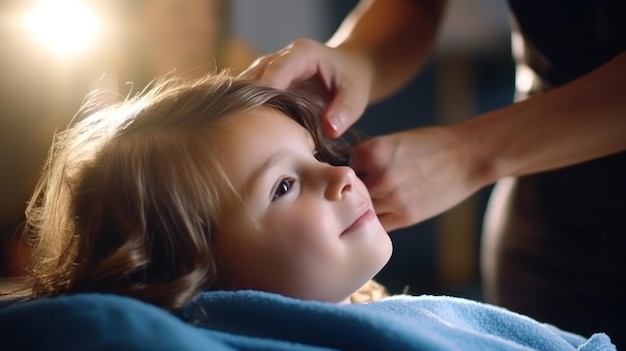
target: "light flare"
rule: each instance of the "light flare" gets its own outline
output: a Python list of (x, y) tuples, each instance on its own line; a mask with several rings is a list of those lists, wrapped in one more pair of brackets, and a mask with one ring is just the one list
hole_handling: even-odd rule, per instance
[(43, 45), (58, 54), (66, 56), (78, 53), (87, 49), (102, 33), (102, 23), (96, 13), (82, 1), (78, 0), (40, 0), (25, 16), (23, 23), (32, 36)]

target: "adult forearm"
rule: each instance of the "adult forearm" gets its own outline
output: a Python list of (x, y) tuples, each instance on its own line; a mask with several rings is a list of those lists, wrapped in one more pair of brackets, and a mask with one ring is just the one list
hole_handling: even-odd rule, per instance
[(626, 150), (626, 53), (623, 53), (598, 69), (568, 84), (510, 106), (471, 120), (456, 127), (468, 141), (468, 153), (475, 168), (472, 172), (475, 180), (482, 185), (489, 184), (502, 177), (523, 175), (560, 168)]
[(410, 81), (423, 66), (427, 60), (434, 45), (437, 31), (444, 9), (444, 0), (428, 1), (404, 0), (372, 0), (361, 2), (344, 21), (333, 37), (326, 43), (331, 47), (340, 47), (353, 54), (354, 64), (363, 65), (363, 74), (372, 74), (371, 81), (370, 102), (374, 102), (393, 94)]

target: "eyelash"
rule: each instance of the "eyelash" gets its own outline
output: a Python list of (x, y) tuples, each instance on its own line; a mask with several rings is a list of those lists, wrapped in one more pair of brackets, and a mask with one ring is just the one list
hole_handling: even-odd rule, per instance
[[(279, 182), (274, 192), (274, 194), (272, 198), (272, 202), (279, 199), (280, 198), (290, 192), (295, 182), (296, 181), (292, 178), (282, 178)], [(286, 184), (288, 188), (283, 192), (285, 193), (280, 193), (284, 184)]]
[[(280, 198), (290, 192), (295, 183), (295, 179), (287, 177), (280, 179), (277, 185), (272, 198), (272, 202)], [(322, 156), (317, 150), (313, 150), (313, 155), (316, 160), (320, 162), (326, 162), (322, 157)], [(280, 193), (283, 185), (287, 186), (283, 193)]]

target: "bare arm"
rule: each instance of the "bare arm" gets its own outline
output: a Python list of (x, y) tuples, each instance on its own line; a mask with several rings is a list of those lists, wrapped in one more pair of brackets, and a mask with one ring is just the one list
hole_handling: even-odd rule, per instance
[(434, 43), (438, 25), (442, 16), (444, 5), (442, 0), (362, 0), (346, 18), (335, 34), (326, 45), (307, 39), (298, 39), (280, 51), (260, 58), (249, 68), (242, 73), (243, 77), (261, 80), (283, 90), (296, 82), (311, 81), (321, 84), (321, 88), (328, 101), (322, 120), (327, 134), (333, 137), (339, 136), (360, 118), (368, 104), (391, 95), (411, 80), (427, 60)]
[(623, 53), (598, 69), (568, 84), (516, 104), (486, 114), (454, 126), (419, 128), (370, 139), (352, 148), (353, 166), (369, 188), (377, 212), (386, 229), (391, 230), (415, 224), (450, 209), (483, 187), (507, 176), (517, 176), (546, 171), (609, 155), (626, 149), (626, 53)]
[(467, 122), (459, 126), (465, 133), (473, 148), (476, 170), (479, 183), (488, 184), (502, 177), (524, 175), (559, 168), (615, 153), (626, 149), (626, 53), (622, 53), (601, 67), (570, 83), (550, 91)]
[(370, 97), (371, 102), (379, 100), (393, 94), (411, 79), (423, 66), (431, 54), (435, 41), (437, 32), (445, 7), (445, 2), (441, 0), (430, 1), (408, 0), (371, 0), (361, 2), (346, 18), (326, 45), (355, 53), (369, 64), (370, 70), (373, 74), (373, 79)]

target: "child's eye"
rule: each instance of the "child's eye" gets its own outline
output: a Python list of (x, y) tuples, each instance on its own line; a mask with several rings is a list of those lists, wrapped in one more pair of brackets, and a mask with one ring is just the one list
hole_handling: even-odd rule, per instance
[(278, 199), (288, 193), (291, 189), (294, 183), (294, 180), (289, 178), (284, 178), (279, 181), (271, 201), (274, 201)]

